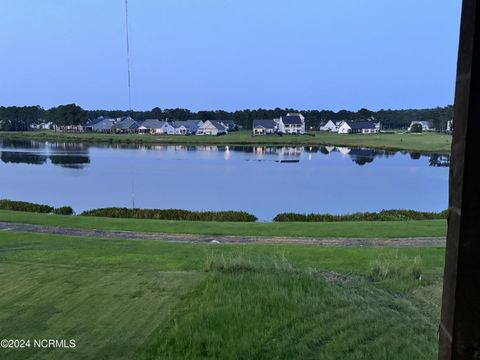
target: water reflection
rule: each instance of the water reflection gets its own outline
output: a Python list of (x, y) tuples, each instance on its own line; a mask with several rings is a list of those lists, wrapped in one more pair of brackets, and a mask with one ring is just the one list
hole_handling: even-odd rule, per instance
[(51, 164), (67, 168), (80, 169), (90, 163), (89, 152), (88, 146), (83, 144), (69, 143), (49, 143), (36, 141), (20, 140), (0, 140), (0, 160), (4, 163), (38, 165), (44, 165), (50, 160)]
[(102, 144), (96, 145), (77, 143), (52, 143), (24, 140), (0, 140), (0, 159), (3, 163), (43, 165), (49, 160), (54, 165), (58, 165), (66, 168), (81, 169), (90, 163), (89, 148), (96, 148), (155, 150), (165, 152), (202, 152), (221, 153), (224, 160), (232, 160), (232, 153), (251, 153), (253, 157), (244, 159), (262, 161), (264, 156), (276, 156), (275, 162), (289, 162), (289, 160), (312, 160), (315, 153), (326, 155), (337, 153), (350, 158), (354, 163), (360, 166), (370, 164), (377, 158), (386, 158), (391, 157), (398, 153), (409, 156), (411, 160), (418, 160), (424, 157), (428, 157), (428, 165), (434, 167), (448, 167), (450, 163), (450, 156), (443, 154), (428, 154), (415, 152), (386, 150), (365, 148), (353, 148), (333, 146), (311, 146), (307, 147), (297, 146), (223, 146), (209, 145), (203, 146), (181, 145), (137, 145), (115, 144)]
[(31, 153), (18, 152), (6, 151), (2, 151), (0, 154), (0, 160), (5, 163), (11, 163), (22, 164), (20, 163), (28, 164), (32, 164), (39, 165), (43, 164), (47, 161), (48, 157), (47, 156), (39, 155)]

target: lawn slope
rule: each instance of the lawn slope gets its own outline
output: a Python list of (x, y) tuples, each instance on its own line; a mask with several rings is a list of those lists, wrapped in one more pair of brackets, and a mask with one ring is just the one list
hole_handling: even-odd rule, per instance
[(72, 359), (165, 359), (217, 358), (244, 359), (300, 358), (351, 359), (367, 358), (384, 359), (434, 359), (436, 355), (436, 327), (438, 323), (441, 275), (443, 266), (444, 250), (439, 248), (390, 248), (364, 247), (334, 248), (317, 246), (194, 244), (71, 237), (41, 234), (26, 234), (2, 231), (0, 235), (0, 338), (39, 338), (76, 339), (77, 346), (73, 349), (0, 349), (1, 358)]

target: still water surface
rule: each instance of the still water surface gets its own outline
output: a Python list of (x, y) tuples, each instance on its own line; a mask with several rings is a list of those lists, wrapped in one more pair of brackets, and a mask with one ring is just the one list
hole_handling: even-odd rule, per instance
[(196, 210), (243, 210), (253, 213), (261, 220), (270, 220), (279, 212), (320, 213), (333, 213), (337, 214), (398, 208), (431, 211), (440, 211), (447, 207), (448, 175), (449, 157), (445, 155), (331, 147), (258, 147), (218, 146), (145, 146), (131, 147), (2, 140), (0, 144), (0, 197), (48, 204), (55, 206), (70, 205), (78, 212), (93, 208), (115, 206), (149, 208), (176, 208)]

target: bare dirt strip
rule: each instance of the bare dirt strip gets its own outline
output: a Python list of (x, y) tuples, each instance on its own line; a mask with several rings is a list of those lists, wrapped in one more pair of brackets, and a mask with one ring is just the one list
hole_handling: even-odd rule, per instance
[(102, 230), (71, 228), (3, 222), (0, 222), (0, 231), (10, 231), (28, 233), (35, 233), (102, 238), (122, 239), (129, 240), (157, 240), (177, 242), (222, 243), (253, 243), (276, 244), (303, 244), (333, 246), (389, 246), (393, 247), (402, 246), (427, 247), (441, 247), (445, 246), (445, 237), (439, 237), (391, 238), (323, 238), (289, 237), (246, 236), (214, 235), (180, 234), (173, 234), (150, 232), (118, 231), (114, 230)]

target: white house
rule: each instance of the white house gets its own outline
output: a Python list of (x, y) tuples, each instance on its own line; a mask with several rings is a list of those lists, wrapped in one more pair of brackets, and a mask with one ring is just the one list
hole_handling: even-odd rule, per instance
[(252, 134), (255, 135), (260, 135), (273, 134), (277, 132), (278, 128), (278, 124), (276, 121), (268, 119), (263, 119), (265, 120), (253, 120), (252, 130)]
[(166, 121), (163, 121), (160, 128), (160, 133), (163, 134), (173, 135), (176, 133), (175, 128), (172, 124)]
[(189, 128), (186, 126), (182, 124), (178, 124), (174, 123), (175, 124), (172, 124), (174, 128), (174, 131), (175, 135), (185, 135), (189, 134)]
[(199, 127), (203, 122), (200, 120), (188, 120), (184, 121), (175, 121), (172, 125), (175, 129), (175, 133), (176, 135), (180, 135), (195, 134), (197, 131)]
[(217, 121), (212, 120), (208, 120), (201, 124), (198, 128), (196, 134), (197, 135), (217, 135), (226, 134), (227, 130), (225, 126), (219, 122)]
[(31, 124), (31, 126), (29, 126), (33, 129), (40, 130), (49, 130), (54, 128), (54, 124), (51, 122), (43, 122), (39, 124)]
[(287, 115), (274, 120), (278, 123), (278, 132), (289, 134), (305, 134), (305, 120), (302, 114), (294, 113), (288, 113)]
[(367, 134), (378, 133), (380, 126), (378, 126), (374, 123), (369, 121), (342, 121), (342, 122), (338, 129), (338, 134), (352, 134), (356, 133)]
[(412, 126), (417, 124), (421, 126), (422, 127), (422, 131), (431, 131), (435, 130), (431, 127), (431, 123), (428, 121), (412, 121), (409, 126), (407, 131), (410, 132), (412, 128)]
[(452, 119), (448, 121), (447, 120), (446, 131), (449, 133), (453, 132), (454, 125), (453, 123), (453, 119)]
[(334, 121), (330, 120), (328, 120), (328, 122), (321, 126), (320, 127), (320, 131), (330, 131), (334, 132), (339, 130), (338, 129), (337, 125)]

